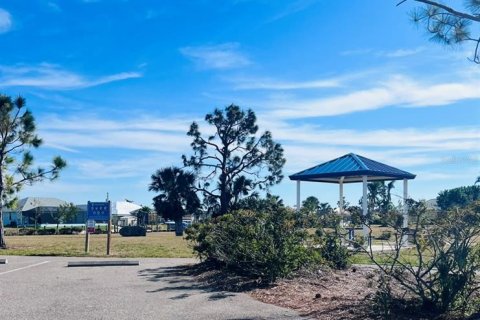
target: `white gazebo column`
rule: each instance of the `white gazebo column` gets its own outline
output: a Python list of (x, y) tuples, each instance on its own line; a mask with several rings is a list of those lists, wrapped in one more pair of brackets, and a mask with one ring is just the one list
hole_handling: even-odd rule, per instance
[[(408, 207), (407, 203), (408, 197), (408, 181), (407, 179), (403, 179), (403, 211), (403, 223), (402, 227), (405, 229), (408, 228)], [(404, 236), (401, 243), (405, 245), (408, 244), (408, 235), (404, 235)]]
[(296, 210), (299, 211), (300, 211), (301, 204), (300, 201), (301, 201), (300, 198), (301, 198), (300, 193), (300, 182), (301, 181), (297, 180), (297, 195), (296, 193), (297, 199), (296, 197), (297, 202), (297, 206)]
[(362, 175), (363, 189), (362, 206), (363, 216), (365, 220), (365, 224), (363, 226), (363, 234), (365, 239), (368, 239), (369, 231), (367, 226), (366, 225), (366, 217), (368, 212), (367, 205), (368, 200), (367, 197), (368, 186), (367, 185), (367, 177), (365, 174), (363, 177)]
[(342, 228), (344, 223), (343, 218), (343, 214), (344, 204), (343, 197), (344, 199), (343, 192), (343, 182), (345, 177), (343, 175), (339, 180), (339, 206), (338, 211), (341, 217), (340, 224), (340, 225)]

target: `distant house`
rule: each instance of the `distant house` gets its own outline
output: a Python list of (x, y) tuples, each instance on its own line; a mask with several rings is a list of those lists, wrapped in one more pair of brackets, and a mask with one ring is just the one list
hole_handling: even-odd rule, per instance
[[(52, 214), (58, 212), (60, 206), (69, 203), (66, 201), (55, 198), (37, 197), (28, 197), (20, 200), (15, 209), (4, 208), (3, 213), (3, 221), (5, 226), (31, 226), (35, 224), (35, 218), (38, 225), (43, 224), (54, 224), (55, 222), (52, 218)], [(111, 203), (111, 210), (113, 223), (119, 226), (136, 225), (136, 218), (132, 213), (142, 207), (129, 201), (117, 201)], [(77, 210), (77, 214), (74, 219), (64, 222), (68, 224), (85, 224), (87, 219), (87, 204), (76, 205)]]
[[(3, 221), (5, 226), (30, 226), (35, 224), (35, 219), (37, 220), (37, 224), (44, 224), (55, 223), (52, 217), (52, 214), (56, 213), (61, 205), (67, 204), (67, 201), (61, 200), (56, 198), (38, 197), (29, 197), (19, 200), (17, 207), (13, 209), (9, 208), (4, 208), (3, 213)], [(78, 211), (76, 217), (69, 221), (65, 221), (65, 223), (75, 224), (80, 223), (85, 223), (86, 215), (86, 206), (79, 205), (81, 206), (77, 206)]]

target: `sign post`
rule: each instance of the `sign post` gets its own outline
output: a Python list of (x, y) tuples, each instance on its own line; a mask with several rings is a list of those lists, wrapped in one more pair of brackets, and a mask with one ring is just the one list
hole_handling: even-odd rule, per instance
[[(110, 253), (111, 229), (111, 218), (110, 201), (102, 202), (91, 202), (89, 201), (87, 205), (87, 217), (88, 221), (93, 220), (93, 229), (94, 231), (95, 221), (108, 221), (107, 240), (107, 255), (111, 254)], [(87, 229), (87, 240), (88, 238), (88, 231)], [(86, 245), (86, 251), (87, 249), (87, 243)]]
[(107, 255), (110, 255), (111, 237), (111, 228), (112, 224), (111, 217), (108, 221), (107, 239)]

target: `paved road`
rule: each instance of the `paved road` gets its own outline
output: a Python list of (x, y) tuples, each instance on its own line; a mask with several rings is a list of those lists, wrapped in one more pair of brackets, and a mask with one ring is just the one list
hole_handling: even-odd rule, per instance
[(0, 265), (0, 319), (18, 320), (29, 319), (145, 319), (204, 319), (208, 320), (223, 319), (241, 320), (254, 319), (301, 319), (294, 311), (258, 302), (246, 294), (214, 291), (195, 283), (190, 276), (185, 275), (183, 266), (194, 263), (193, 259), (140, 259), (140, 266), (77, 268), (66, 268), (67, 261), (88, 260), (97, 260), (90, 258), (41, 257), (20, 257), (10, 256), (6, 265)]

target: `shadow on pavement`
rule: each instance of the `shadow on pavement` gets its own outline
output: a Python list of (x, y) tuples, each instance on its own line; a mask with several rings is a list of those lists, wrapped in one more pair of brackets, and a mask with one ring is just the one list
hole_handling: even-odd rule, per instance
[[(169, 267), (164, 267), (145, 269), (139, 271), (139, 276), (148, 281), (159, 283), (159, 288), (154, 290), (146, 291), (152, 293), (166, 291), (202, 291), (208, 293), (212, 293), (208, 299), (212, 301), (219, 300), (234, 296), (233, 292), (243, 292), (252, 290), (260, 286), (255, 280), (224, 271), (215, 270), (208, 265), (200, 263), (193, 265), (192, 264)], [(188, 298), (191, 294), (186, 293), (182, 293), (169, 299), (175, 300)]]

